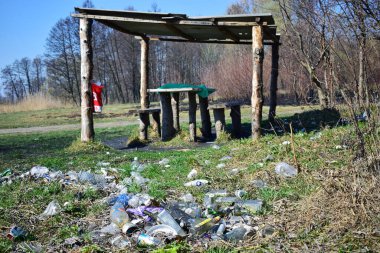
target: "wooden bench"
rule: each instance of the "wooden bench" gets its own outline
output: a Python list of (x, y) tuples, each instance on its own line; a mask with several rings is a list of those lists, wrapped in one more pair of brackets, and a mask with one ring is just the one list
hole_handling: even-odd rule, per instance
[(231, 109), (230, 114), (232, 121), (232, 137), (237, 138), (241, 137), (241, 112), (240, 108), (242, 105), (246, 105), (249, 103), (242, 101), (230, 101), (232, 102), (228, 102), (213, 104), (208, 106), (208, 110), (213, 110), (215, 125), (216, 135), (217, 139), (225, 130), (226, 123), (225, 120), (225, 109), (229, 108)]
[(147, 140), (148, 138), (148, 128), (150, 124), (149, 115), (150, 114), (152, 114), (152, 120), (153, 118), (152, 126), (153, 130), (161, 137), (161, 128), (160, 117), (161, 109), (159, 108), (150, 108), (146, 109), (133, 109), (128, 111), (126, 115), (137, 114), (139, 117), (140, 122), (139, 125), (139, 139), (142, 140)]

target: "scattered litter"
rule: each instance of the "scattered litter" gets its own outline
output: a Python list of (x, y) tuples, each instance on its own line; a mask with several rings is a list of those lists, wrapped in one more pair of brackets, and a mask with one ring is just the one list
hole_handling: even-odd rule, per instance
[(41, 214), (41, 218), (45, 218), (59, 214), (61, 211), (62, 210), (58, 202), (59, 201), (54, 200), (50, 202), (43, 213)]
[(267, 155), (263, 160), (264, 163), (269, 161), (273, 161), (274, 159), (275, 158), (271, 155)]
[(106, 167), (110, 166), (110, 163), (108, 162), (99, 162), (98, 161), (97, 166), (102, 166)]
[(188, 182), (183, 185), (186, 187), (195, 186), (200, 187), (205, 185), (209, 183), (208, 182), (207, 180), (199, 179), (200, 180), (196, 180)]
[(290, 141), (286, 141), (282, 142), (282, 145), (290, 145), (291, 144)]
[(124, 238), (123, 236), (119, 235), (118, 236), (111, 238), (110, 241), (111, 245), (112, 245), (117, 248), (120, 249), (124, 249), (131, 246), (132, 245), (130, 241)]
[(236, 189), (235, 194), (236, 197), (241, 199), (242, 198), (247, 195), (247, 192), (244, 190), (237, 190)]
[(37, 243), (25, 242), (23, 242), (18, 245), (18, 246), (21, 251), (24, 252), (40, 253), (45, 252), (41, 244)]
[(215, 144), (211, 146), (213, 147), (212, 148), (217, 150), (221, 149), (219, 148), (221, 147)]
[(226, 165), (223, 163), (221, 163), (217, 165), (216, 168), (221, 169), (225, 167)]
[(263, 237), (272, 236), (270, 235), (274, 234), (275, 230), (273, 226), (270, 225), (266, 225), (261, 231), (261, 236)]
[(265, 183), (264, 181), (260, 179), (256, 179), (252, 181), (251, 184), (256, 188), (262, 189), (267, 187), (266, 181)]
[(224, 161), (232, 159), (232, 157), (230, 156), (225, 156), (221, 158), (220, 161)]
[(25, 239), (28, 234), (27, 231), (22, 228), (17, 226), (13, 226), (10, 230), (8, 234), (7, 233), (7, 238), (11, 240), (21, 240)]
[(194, 202), (195, 199), (194, 198), (192, 194), (191, 193), (187, 193), (180, 197), (181, 200), (185, 202)]
[(9, 169), (4, 170), (0, 175), (0, 177), (3, 177), (11, 175), (12, 173), (11, 169), (7, 168)]
[(263, 203), (263, 201), (258, 199), (256, 200), (246, 200), (242, 202), (241, 202), (240, 206), (244, 208), (251, 213), (256, 213), (261, 210)]
[(188, 175), (187, 176), (188, 179), (191, 179), (197, 176), (198, 173), (196, 169), (192, 169)]
[(47, 167), (39, 166), (34, 166), (30, 171), (30, 175), (36, 178), (44, 177), (45, 175), (49, 173), (49, 169)]
[(345, 145), (338, 145), (334, 148), (337, 150), (347, 149), (349, 147)]
[(243, 239), (247, 231), (247, 229), (241, 226), (242, 227), (238, 227), (229, 232), (225, 234), (225, 240), (230, 241), (238, 241)]
[(138, 157), (134, 157), (134, 159), (131, 164), (131, 170), (134, 171), (141, 172), (145, 169), (145, 165), (141, 163), (138, 161)]
[(210, 165), (211, 163), (211, 161), (207, 160), (204, 161), (205, 165)]
[(169, 164), (170, 160), (167, 158), (163, 158), (160, 162), (159, 160), (159, 165), (164, 166)]
[(320, 132), (318, 132), (318, 133), (311, 137), (310, 136), (310, 140), (314, 140), (319, 139), (322, 137), (322, 133)]
[(140, 246), (144, 247), (145, 246), (157, 246), (162, 243), (161, 242), (161, 241), (156, 238), (153, 237), (143, 233), (141, 234), (140, 234), (137, 240), (137, 244)]
[(297, 175), (297, 169), (290, 165), (284, 162), (281, 162), (277, 164), (275, 168), (275, 172), (280, 175), (286, 177), (293, 177)]
[(100, 228), (100, 233), (104, 234), (115, 235), (120, 233), (121, 231), (121, 230), (116, 224), (112, 223), (106, 226), (101, 229)]

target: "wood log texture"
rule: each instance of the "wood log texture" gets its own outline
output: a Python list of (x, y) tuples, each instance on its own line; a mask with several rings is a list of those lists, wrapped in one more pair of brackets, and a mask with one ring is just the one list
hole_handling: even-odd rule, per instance
[(238, 106), (232, 106), (231, 109), (230, 114), (232, 121), (232, 137), (236, 138), (240, 138), (241, 136), (241, 113), (240, 106), (236, 105)]
[(149, 39), (145, 38), (144, 38), (140, 40), (141, 48), (141, 73), (140, 94), (140, 99), (141, 109), (145, 109), (149, 108), (149, 96), (147, 90), (148, 90), (149, 74)]
[(173, 125), (173, 113), (171, 103), (171, 98), (170, 93), (160, 93), (160, 100), (162, 112), (162, 123), (161, 134), (161, 138), (163, 141), (170, 140), (174, 135), (175, 131)]
[(199, 104), (201, 119), (201, 130), (203, 138), (204, 138), (207, 140), (211, 139), (212, 135), (211, 128), (211, 124), (210, 113), (208, 107), (208, 98), (204, 98), (200, 96), (198, 96)]
[(92, 41), (92, 19), (80, 18), (80, 25), (79, 30), (80, 36), (81, 65), (81, 142), (88, 142), (93, 140), (95, 135), (94, 129), (93, 118), (93, 98), (91, 85), (91, 81), (93, 77), (93, 62)]
[(213, 109), (213, 111), (215, 124), (216, 138), (220, 137), (221, 135), (225, 130), (225, 124), (226, 126), (225, 117), (225, 109), (223, 108), (217, 108)]
[(279, 59), (279, 46), (278, 44), (274, 44), (273, 46), (272, 44), (272, 56), (271, 60), (272, 62), (271, 74), (270, 85), (270, 105), (268, 118), (269, 120), (272, 124), (274, 123), (274, 119), (276, 115), (277, 97), (277, 91), (278, 73), (278, 69), (279, 63), (278, 65)]
[(196, 97), (196, 93), (194, 92), (188, 92), (189, 106), (189, 128), (190, 136), (189, 134), (190, 141), (195, 142), (196, 140), (196, 112), (197, 108)]
[(139, 139), (144, 141), (148, 139), (148, 135), (149, 119), (149, 113), (145, 113), (147, 112), (143, 113), (139, 113), (139, 117), (140, 121), (139, 126)]
[(180, 121), (179, 112), (180, 114), (179, 105), (179, 93), (177, 92), (173, 92), (175, 93), (171, 93), (171, 104), (172, 106), (174, 127), (175, 131), (178, 132), (180, 131)]
[(264, 56), (263, 41), (263, 30), (262, 26), (258, 25), (252, 27), (252, 52), (253, 56), (252, 81), (252, 95), (251, 99), (252, 109), (252, 117), (251, 121), (252, 125), (252, 139), (258, 139), (261, 135), (261, 122), (262, 118), (263, 96), (263, 60)]

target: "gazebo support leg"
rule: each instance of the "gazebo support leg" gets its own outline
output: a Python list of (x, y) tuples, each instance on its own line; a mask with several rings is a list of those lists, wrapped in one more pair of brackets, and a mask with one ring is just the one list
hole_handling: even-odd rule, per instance
[(252, 104), (252, 139), (258, 139), (261, 135), (261, 122), (262, 118), (263, 96), (263, 61), (264, 56), (263, 43), (263, 29), (261, 25), (257, 25), (252, 27), (252, 51), (253, 55), (252, 92), (251, 102)]
[(241, 114), (240, 105), (236, 105), (238, 106), (233, 106), (232, 105), (230, 114), (232, 121), (232, 136), (235, 138), (240, 138), (241, 136)]
[(211, 124), (210, 113), (208, 109), (208, 97), (204, 98), (198, 95), (199, 104), (200, 110), (201, 120), (202, 126), (201, 130), (202, 132), (202, 136), (207, 140), (211, 139), (212, 135), (211, 130)]
[(189, 127), (190, 137), (189, 135), (190, 141), (195, 142), (196, 140), (196, 113), (197, 107), (196, 98), (196, 94), (193, 92), (188, 92), (189, 104)]
[(149, 59), (148, 61), (149, 55), (149, 39), (143, 37), (140, 42), (141, 44), (141, 71), (140, 92), (140, 99), (141, 109), (145, 109), (149, 108), (149, 96), (147, 91), (148, 87), (149, 77)]
[(157, 133), (160, 138), (161, 136), (161, 129), (160, 116), (160, 112), (154, 112), (152, 113), (153, 123), (153, 128)]
[(225, 126), (226, 122), (225, 121), (225, 109), (223, 108), (214, 108), (213, 111), (215, 123), (216, 138), (219, 138), (224, 131), (225, 130)]
[(91, 81), (93, 77), (93, 60), (92, 41), (92, 19), (82, 18), (80, 20), (80, 40), (81, 62), (81, 142), (88, 142), (93, 140), (95, 135), (93, 120), (93, 98), (92, 94)]
[(179, 112), (179, 93), (172, 93), (172, 95), (171, 102), (174, 119), (174, 128), (176, 132), (179, 132), (180, 130), (180, 121)]
[(148, 139), (148, 135), (149, 119), (149, 113), (139, 113), (140, 124), (139, 125), (139, 139), (143, 141), (147, 140)]
[(276, 43), (272, 45), (272, 59), (271, 57), (272, 63), (271, 75), (270, 88), (270, 105), (268, 119), (273, 125), (274, 121), (274, 117), (276, 116), (277, 96), (277, 91), (278, 71), (279, 51), (279, 45)]
[(170, 93), (169, 93), (163, 92), (165, 93), (160, 93), (160, 100), (162, 111), (162, 120), (161, 137), (163, 141), (169, 140), (172, 138), (175, 131), (173, 127), (173, 114), (171, 104), (171, 98)]

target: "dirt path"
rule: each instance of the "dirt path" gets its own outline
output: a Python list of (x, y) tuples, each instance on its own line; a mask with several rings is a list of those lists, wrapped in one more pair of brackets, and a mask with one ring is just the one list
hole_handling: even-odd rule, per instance
[[(81, 126), (79, 125), (81, 124), (69, 124), (65, 125), (44, 126), (38, 127), (21, 128), (5, 129), (0, 129), (0, 134), (9, 134), (24, 133), (51, 132), (55, 131), (72, 130), (79, 130)], [(138, 124), (138, 121), (121, 121), (119, 122), (112, 122), (94, 123), (94, 125), (95, 129), (99, 128), (118, 127), (125, 126), (134, 125)]]

